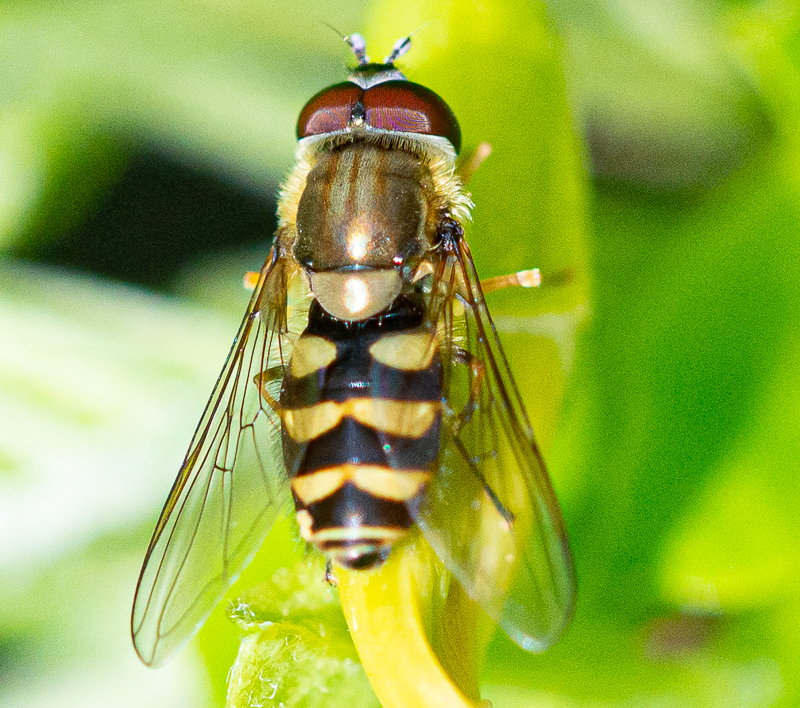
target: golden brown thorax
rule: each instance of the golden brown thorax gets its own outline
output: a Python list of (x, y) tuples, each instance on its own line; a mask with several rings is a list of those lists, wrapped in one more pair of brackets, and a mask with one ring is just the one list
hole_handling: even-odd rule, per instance
[(317, 271), (356, 267), (379, 268), (395, 268), (425, 251), (432, 244), (429, 228), (435, 225), (430, 203), (433, 186), (430, 170), (419, 158), (409, 152), (356, 141), (320, 154), (309, 174), (298, 208), (296, 224), (297, 232), (294, 255), (304, 267)]
[(420, 256), (431, 247), (435, 235), (438, 206), (434, 181), (428, 164), (412, 152), (357, 140), (318, 153), (308, 174), (298, 205), (295, 225), (294, 258), (308, 273), (314, 295), (325, 309), (337, 318), (348, 320), (365, 319), (387, 308), (402, 291), (404, 282)]

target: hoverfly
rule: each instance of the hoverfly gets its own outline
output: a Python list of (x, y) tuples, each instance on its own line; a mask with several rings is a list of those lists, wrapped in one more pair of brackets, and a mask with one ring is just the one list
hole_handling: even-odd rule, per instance
[(143, 663), (157, 666), (195, 633), (265, 540), (274, 520), (294, 507), (301, 537), (327, 555), (330, 563), (369, 573), (416, 527), (465, 591), (523, 648), (539, 652), (556, 640), (572, 613), (574, 590), (572, 562), (560, 509), (488, 311), (462, 228), (473, 206), (454, 165), (461, 144), (460, 127), (450, 107), (433, 91), (407, 80), (393, 63), (410, 47), (410, 37), (399, 41), (383, 63), (370, 63), (359, 35), (346, 38), (359, 62), (346, 81), (322, 90), (307, 103), (299, 116), (297, 162), (280, 195), (278, 230), (239, 330), (153, 534), (140, 576), (132, 613), (132, 638)]

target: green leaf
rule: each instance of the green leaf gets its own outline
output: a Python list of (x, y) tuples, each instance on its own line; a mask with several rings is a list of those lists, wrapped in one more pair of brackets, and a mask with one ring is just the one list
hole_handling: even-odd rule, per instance
[[(359, 664), (346, 628), (337, 594), (325, 580), (325, 561), (319, 554), (303, 555), (299, 541), (287, 544), (280, 527), (270, 537), (265, 545), (271, 551), (256, 562), (261, 580), (252, 584), (255, 569), (248, 569), (248, 575), (233, 593), (234, 601), (229, 605), (227, 615), (247, 634), (242, 638), (228, 681), (226, 705), (230, 708), (248, 708), (259, 705), (283, 705), (287, 708), (346, 708), (353, 705), (377, 705), (364, 672)], [(298, 549), (289, 562), (286, 547)], [(276, 557), (283, 556), (284, 564), (276, 566)]]
[(298, 110), (316, 88), (339, 77), (338, 40), (322, 23), (333, 16), (347, 26), (355, 23), (361, 11), (352, 3), (333, 11), (326, 0), (305, 3), (240, 1), (234, 4), (109, 0), (92, 0), (79, 3), (6, 2), (0, 19), (0, 244), (3, 248), (20, 243), (30, 249), (57, 236), (60, 231), (75, 224), (119, 172), (129, 149), (146, 145), (239, 182), (246, 189), (273, 190), (289, 165)]

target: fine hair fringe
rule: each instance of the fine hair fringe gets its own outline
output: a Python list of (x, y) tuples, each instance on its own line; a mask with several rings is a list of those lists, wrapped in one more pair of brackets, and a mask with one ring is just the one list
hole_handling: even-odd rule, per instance
[(294, 241), (294, 233), (299, 202), (305, 187), (308, 175), (316, 162), (319, 153), (333, 150), (344, 145), (361, 142), (388, 150), (396, 149), (412, 154), (428, 166), (434, 185), (434, 208), (437, 212), (450, 214), (456, 220), (462, 222), (471, 219), (472, 201), (455, 169), (455, 152), (449, 142), (443, 137), (383, 131), (348, 131), (322, 137), (314, 140), (304, 139), (300, 141), (296, 155), (296, 164), (281, 188), (278, 206), (279, 236), (283, 237), (287, 246)]

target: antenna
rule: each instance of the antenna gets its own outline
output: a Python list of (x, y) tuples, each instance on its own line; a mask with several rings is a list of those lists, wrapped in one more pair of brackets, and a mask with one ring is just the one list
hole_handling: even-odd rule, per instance
[(343, 41), (348, 44), (356, 57), (360, 66), (368, 65), (370, 61), (369, 58), (366, 54), (366, 44), (362, 35), (356, 33), (343, 37)]
[(341, 40), (347, 44), (357, 59), (360, 66), (369, 64), (369, 57), (365, 54), (366, 44), (362, 35), (355, 33), (349, 36), (345, 35), (328, 23), (323, 21), (322, 23), (339, 36)]
[[(365, 66), (370, 64), (370, 59), (366, 52), (366, 43), (364, 37), (358, 33), (354, 33), (350, 35), (344, 35), (331, 25), (326, 22), (322, 22), (333, 31), (350, 47), (358, 62), (359, 66)], [(406, 54), (411, 47), (411, 33), (395, 42), (390, 53), (383, 61), (383, 65), (391, 65), (399, 58)]]
[(390, 65), (394, 63), (394, 61), (408, 52), (411, 46), (411, 34), (396, 41), (390, 53), (384, 60), (384, 64)]

